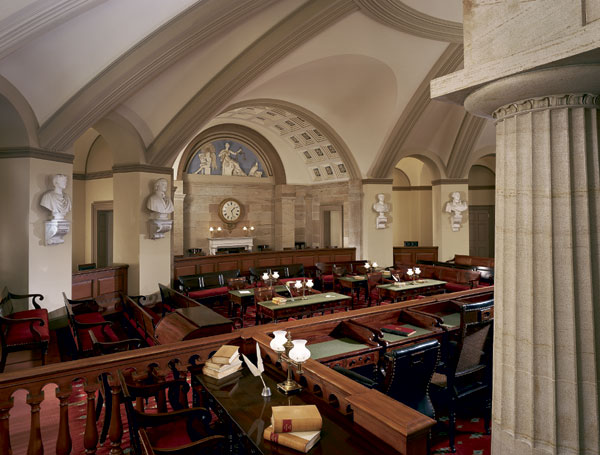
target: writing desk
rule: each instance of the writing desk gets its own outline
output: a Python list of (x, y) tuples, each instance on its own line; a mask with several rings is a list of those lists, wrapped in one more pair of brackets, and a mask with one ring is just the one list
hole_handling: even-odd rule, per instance
[(445, 281), (430, 279), (421, 280), (410, 282), (401, 282), (400, 285), (395, 283), (380, 285), (377, 286), (380, 294), (380, 298), (388, 297), (391, 298), (394, 303), (399, 300), (403, 300), (418, 295), (430, 295), (438, 293), (442, 291), (446, 283)]
[(270, 455), (297, 455), (301, 453), (263, 439), (263, 429), (270, 425), (271, 406), (301, 405), (312, 404), (317, 406), (323, 419), (323, 426), (321, 432), (321, 439), (308, 454), (315, 455), (350, 454), (356, 455), (387, 454), (399, 454), (396, 450), (383, 442), (326, 403), (304, 389), (297, 394), (286, 396), (278, 391), (276, 384), (285, 380), (283, 373), (266, 366), (266, 371), (262, 374), (265, 382), (272, 392), (272, 397), (261, 397), (262, 383), (260, 379), (251, 375), (245, 366), (240, 376), (232, 382), (225, 379), (221, 382), (230, 384), (222, 386), (201, 374), (193, 377), (201, 386), (204, 403), (216, 413), (219, 419), (229, 427), (228, 435), (231, 454), (244, 453)]
[(360, 294), (360, 289), (365, 289), (365, 297), (367, 293), (367, 277), (364, 275), (352, 276), (348, 276), (343, 276), (334, 278), (339, 282), (340, 287), (343, 288), (349, 289), (352, 300), (352, 308), (353, 308), (355, 300), (358, 301)]
[[(255, 288), (247, 288), (249, 289), (229, 290), (229, 297), (232, 307), (231, 311), (234, 316), (238, 310), (234, 306), (240, 306), (240, 316), (243, 320), (247, 307), (254, 304), (254, 292)], [(287, 288), (282, 285), (278, 285), (274, 287), (275, 292), (279, 294), (287, 293)], [(258, 314), (257, 317), (258, 320)]]
[(164, 316), (157, 324), (155, 328), (155, 335), (160, 344), (167, 344), (179, 341), (210, 336), (218, 334), (229, 333), (233, 330), (233, 322), (229, 319), (222, 316), (204, 305), (198, 305), (185, 308), (179, 308), (175, 311)]
[(256, 302), (257, 314), (257, 319), (261, 325), (265, 318), (272, 319), (275, 323), (282, 319), (287, 319), (291, 317), (300, 318), (305, 315), (309, 316), (325, 311), (340, 309), (348, 310), (350, 306), (351, 297), (341, 294), (333, 292), (326, 292), (326, 293), (307, 295), (305, 300), (301, 297), (295, 297), (294, 301), (288, 300), (283, 304), (276, 304), (271, 301)]

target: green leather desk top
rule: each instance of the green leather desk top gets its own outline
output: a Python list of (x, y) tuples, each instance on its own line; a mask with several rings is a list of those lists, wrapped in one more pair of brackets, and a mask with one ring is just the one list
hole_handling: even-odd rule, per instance
[(317, 359), (346, 354), (359, 350), (369, 348), (369, 346), (347, 337), (342, 337), (344, 338), (335, 339), (308, 345), (307, 346), (311, 353), (311, 358)]
[(426, 287), (446, 284), (446, 282), (432, 279), (423, 279), (423, 280), (412, 282), (401, 282), (401, 285), (399, 286), (394, 283), (391, 284), (379, 285), (376, 287), (380, 288), (399, 292), (404, 291)]
[(304, 306), (314, 305), (328, 302), (332, 302), (346, 300), (350, 300), (352, 297), (345, 295), (332, 292), (326, 292), (328, 293), (315, 294), (308, 296), (306, 300), (301, 297), (296, 297), (292, 302), (290, 298), (284, 304), (278, 305), (270, 301), (259, 302), (256, 304), (262, 306), (274, 311)]

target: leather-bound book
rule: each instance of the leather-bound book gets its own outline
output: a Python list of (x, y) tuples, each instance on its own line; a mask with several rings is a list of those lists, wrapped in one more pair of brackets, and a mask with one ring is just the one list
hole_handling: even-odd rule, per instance
[(280, 433), (299, 432), (320, 430), (322, 426), (322, 419), (317, 407), (314, 405), (299, 405), (295, 406), (272, 406), (272, 417), (271, 422), (275, 433)]
[(306, 453), (320, 440), (320, 430), (301, 432), (277, 433), (273, 432), (273, 426), (271, 425), (264, 430), (263, 435), (263, 439)]
[(408, 336), (412, 335), (417, 332), (413, 329), (401, 325), (395, 324), (389, 324), (382, 327), (381, 326), (381, 331), (387, 333), (396, 334), (394, 335)]

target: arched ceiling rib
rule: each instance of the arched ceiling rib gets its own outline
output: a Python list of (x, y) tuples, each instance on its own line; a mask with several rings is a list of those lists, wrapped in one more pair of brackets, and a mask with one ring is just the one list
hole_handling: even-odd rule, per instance
[(357, 8), (348, 0), (312, 0), (274, 26), (271, 30), (253, 43), (199, 91), (159, 134), (150, 146), (148, 152), (148, 161), (157, 165), (166, 165), (174, 160), (176, 156), (198, 129), (212, 117), (240, 90), (273, 64), (292, 50), (333, 23)]
[(463, 45), (451, 44), (442, 55), (427, 75), (407, 105), (395, 126), (368, 175), (373, 178), (389, 178), (396, 163), (404, 156), (402, 148), (412, 129), (431, 101), (429, 90), (429, 84), (432, 79), (456, 70), (463, 62)]
[(256, 13), (275, 0), (210, 0), (197, 4), (164, 25), (124, 54), (85, 86), (42, 125), (39, 133), (42, 144), (48, 148), (60, 150), (66, 148), (91, 125), (134, 93), (138, 88), (194, 49), (214, 37), (223, 27), (228, 28)]
[(401, 31), (425, 38), (449, 42), (462, 44), (463, 40), (463, 29), (462, 24), (437, 18), (427, 15), (412, 8), (398, 0), (354, 0), (361, 8), (361, 10), (372, 18), (386, 25)]

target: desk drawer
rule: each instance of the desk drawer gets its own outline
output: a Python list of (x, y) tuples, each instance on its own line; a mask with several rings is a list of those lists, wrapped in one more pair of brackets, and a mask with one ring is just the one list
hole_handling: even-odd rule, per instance
[(345, 368), (350, 369), (365, 365), (376, 364), (378, 363), (378, 352), (370, 352), (372, 353), (361, 354), (353, 356), (343, 358), (339, 358), (328, 362), (324, 362), (325, 365), (331, 368), (335, 366), (339, 366)]

